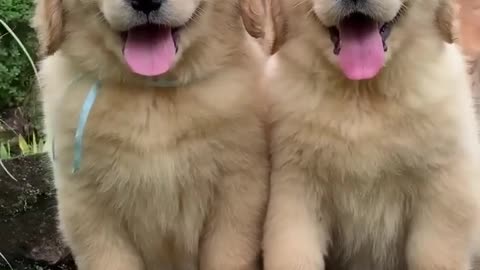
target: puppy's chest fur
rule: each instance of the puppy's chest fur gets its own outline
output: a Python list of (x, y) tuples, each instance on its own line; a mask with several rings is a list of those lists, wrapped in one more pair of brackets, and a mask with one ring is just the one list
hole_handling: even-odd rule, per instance
[(353, 96), (351, 97), (313, 97), (314, 101), (308, 100), (300, 110), (294, 111), (280, 105), (276, 113), (285, 116), (273, 125), (273, 142), (274, 167), (296, 167), (306, 173), (309, 193), (319, 213), (325, 213), (318, 218), (329, 225), (332, 243), (327, 262), (327, 270), (330, 264), (335, 265), (335, 269), (384, 269), (402, 269), (404, 261), (403, 256), (406, 233), (412, 210), (419, 195), (431, 176), (431, 170), (446, 163), (451, 155), (456, 142), (450, 134), (438, 133), (439, 128), (445, 128), (454, 122), (439, 115), (433, 117), (428, 113), (428, 109), (416, 111), (398, 101), (380, 100), (374, 101), (365, 96)]
[[(428, 173), (430, 168), (442, 165), (448, 159), (442, 159), (439, 154), (451, 154), (457, 143), (456, 138), (438, 131), (442, 124), (454, 128), (452, 119), (431, 117), (427, 111), (411, 111), (408, 107), (396, 102), (385, 101), (380, 104), (374, 104), (361, 98), (346, 100), (324, 98), (311, 110), (293, 112), (274, 127), (275, 144), (290, 145), (281, 149), (282, 153), (276, 163), (281, 164), (295, 164), (309, 172), (310, 176), (323, 185), (346, 185), (357, 191), (362, 189), (369, 190), (375, 188), (377, 184), (384, 186), (394, 185), (401, 189), (411, 190), (411, 185), (418, 186)], [(290, 152), (288, 156), (283, 153)]]
[[(175, 250), (195, 254), (199, 239), (210, 212), (218, 190), (222, 188), (224, 177), (231, 174), (247, 172), (255, 162), (263, 162), (260, 149), (265, 149), (262, 131), (253, 112), (245, 107), (247, 103), (239, 97), (240, 105), (222, 104), (231, 110), (224, 112), (223, 107), (186, 93), (184, 97), (169, 93), (159, 89), (124, 89), (110, 85), (102, 86), (88, 118), (83, 139), (83, 156), (79, 173), (71, 174), (74, 136), (77, 125), (79, 112), (90, 84), (80, 83), (68, 92), (47, 121), (53, 122), (56, 157), (55, 165), (57, 187), (75, 190), (90, 195), (97, 205), (105, 205), (106, 211), (117, 216), (119, 221), (124, 223), (132, 238), (144, 251)], [(165, 256), (167, 260), (176, 254), (145, 254), (145, 259)], [(252, 136), (257, 139), (247, 141), (237, 138), (248, 138)], [(239, 89), (229, 89), (235, 92)]]

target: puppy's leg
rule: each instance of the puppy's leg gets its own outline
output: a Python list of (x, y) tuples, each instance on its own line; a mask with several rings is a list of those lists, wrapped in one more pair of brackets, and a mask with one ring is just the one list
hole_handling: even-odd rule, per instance
[(200, 270), (252, 270), (259, 269), (260, 263), (259, 259), (263, 224), (268, 196), (268, 174), (266, 170), (258, 173), (248, 173), (227, 177), (219, 188), (218, 198), (214, 203), (213, 215), (206, 225), (206, 230), (200, 246)]
[[(415, 210), (410, 230), (406, 253), (409, 270), (465, 270), (470, 269), (471, 258), (473, 249), (473, 241), (477, 224), (477, 209), (476, 196), (473, 192), (471, 182), (462, 180), (471, 177), (464, 174), (447, 174), (443, 176), (428, 180), (434, 181), (420, 195), (419, 204)], [(450, 179), (445, 179), (448, 175)]]
[[(327, 219), (323, 218), (320, 220), (316, 218), (315, 208), (315, 203), (319, 203), (316, 199), (312, 199), (313, 192), (308, 188), (308, 181), (303, 173), (299, 171), (290, 170), (276, 171), (272, 172), (270, 198), (265, 226), (264, 245), (264, 258), (265, 270), (322, 270), (325, 268), (324, 257), (326, 255), (329, 238), (327, 231)], [(320, 197), (320, 194), (314, 195)]]
[(71, 250), (79, 270), (143, 270), (144, 268), (142, 260), (130, 242), (118, 219), (113, 218), (110, 212), (105, 209), (105, 206), (97, 204), (96, 199), (93, 194), (86, 193), (80, 189), (73, 189), (66, 192), (64, 187), (58, 190), (60, 228), (67, 243)]

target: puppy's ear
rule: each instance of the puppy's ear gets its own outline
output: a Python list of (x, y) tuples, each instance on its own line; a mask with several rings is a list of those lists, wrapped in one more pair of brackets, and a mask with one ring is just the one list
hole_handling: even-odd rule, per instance
[(37, 0), (36, 3), (35, 12), (32, 21), (32, 25), (36, 31), (39, 42), (40, 51), (40, 55), (45, 56), (51, 55), (58, 50), (63, 40), (63, 15), (62, 0)]
[(266, 0), (268, 5), (267, 4), (267, 8), (269, 8), (271, 16), (274, 39), (272, 47), (272, 55), (282, 46), (286, 39), (286, 29), (287, 31), (286, 23), (286, 19), (283, 12), (283, 8), (280, 0)]
[(265, 34), (265, 28), (266, 12), (264, 0), (240, 0), (239, 2), (240, 4), (241, 14), (245, 28), (250, 35), (255, 38), (263, 38)]
[(441, 35), (445, 42), (449, 43), (453, 43), (456, 37), (457, 27), (456, 28), (457, 22), (458, 7), (453, 0), (439, 0), (440, 4), (437, 9), (436, 12), (435, 22), (438, 29)]

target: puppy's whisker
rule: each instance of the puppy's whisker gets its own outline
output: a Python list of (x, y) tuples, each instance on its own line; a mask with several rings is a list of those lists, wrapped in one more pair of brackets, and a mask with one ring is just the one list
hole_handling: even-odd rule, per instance
[(198, 7), (197, 9), (192, 16), (190, 20), (193, 22), (197, 23), (198, 22), (198, 18), (204, 14), (205, 14), (205, 9), (201, 8), (203, 7)]

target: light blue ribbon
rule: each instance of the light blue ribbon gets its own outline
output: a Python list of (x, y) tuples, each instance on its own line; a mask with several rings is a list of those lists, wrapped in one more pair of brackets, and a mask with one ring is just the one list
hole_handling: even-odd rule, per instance
[(86, 97), (81, 110), (77, 127), (75, 134), (74, 141), (74, 151), (73, 164), (73, 168), (72, 172), (75, 173), (79, 170), (83, 152), (83, 137), (86, 124), (88, 117), (92, 107), (95, 102), (97, 95), (99, 89), (101, 85), (100, 81), (96, 81), (92, 86), (89, 91)]
[[(88, 117), (92, 107), (95, 102), (98, 92), (101, 87), (101, 83), (98, 79), (91, 87), (86, 97), (80, 112), (77, 128), (75, 132), (74, 141), (74, 148), (72, 169), (72, 173), (75, 173), (79, 171), (82, 159), (83, 153), (83, 137)], [(177, 87), (179, 86), (178, 82), (164, 79), (159, 79), (161, 80), (152, 81), (148, 83), (151, 86), (164, 88), (167, 87)], [(82, 74), (74, 79), (69, 83), (67, 88), (81, 79), (86, 75)], [(52, 137), (52, 156), (55, 161), (55, 150), (54, 137)]]
[[(87, 74), (81, 74), (79, 75), (73, 79), (68, 83), (65, 91), (68, 91), (72, 85), (76, 83), (82, 79)], [(55, 132), (52, 132), (51, 147), (52, 157), (53, 160), (55, 160), (55, 146), (54, 139), (55, 137), (53, 133)], [(53, 127), (52, 131), (55, 129)]]

